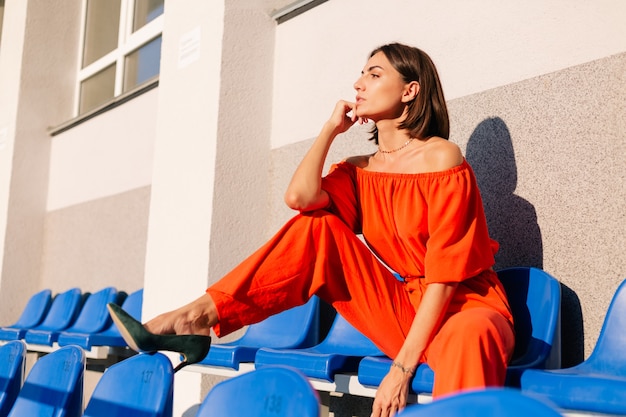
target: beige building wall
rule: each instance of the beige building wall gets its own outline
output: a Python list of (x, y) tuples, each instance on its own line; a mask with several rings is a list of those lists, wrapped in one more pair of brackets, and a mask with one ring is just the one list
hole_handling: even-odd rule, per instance
[(80, 15), (80, 1), (69, 2), (59, 1), (42, 2), (5, 0), (2, 43), (0, 50), (0, 267), (2, 274), (0, 281), (0, 316), (9, 323), (16, 319), (29, 296), (43, 286), (55, 287), (54, 283), (43, 282), (42, 278), (47, 196), (51, 146), (48, 128), (69, 119), (71, 114), (75, 77), (77, 49), (66, 45), (78, 45), (78, 30), (72, 30)]
[[(0, 315), (8, 323), (16, 319), (29, 295), (45, 286), (58, 292), (74, 285), (91, 292), (109, 284), (128, 292), (145, 288), (145, 318), (191, 300), (270, 236), (293, 213), (282, 204), (282, 195), (291, 174), (338, 99), (352, 99), (352, 86), (371, 48), (396, 40), (419, 46), (434, 57), (449, 101), (453, 140), (460, 145), (476, 171), (483, 193), (491, 232), (502, 244), (497, 267), (523, 264), (542, 267), (562, 282), (564, 365), (576, 363), (591, 353), (612, 293), (626, 276), (625, 240), (626, 105), (624, 96), (626, 75), (626, 4), (620, 0), (504, 2), (494, 0), (423, 2), (356, 0), (330, 0), (278, 26), (269, 14), (281, 1), (167, 1), (159, 85), (122, 105), (52, 136), (51, 131), (72, 119), (82, 0), (6, 0), (0, 59)], [(366, 139), (368, 127), (355, 127), (333, 144), (327, 165), (350, 155), (375, 150)], [(200, 401), (205, 390), (198, 375), (177, 374), (176, 414), (182, 415)], [(191, 60), (181, 61), (181, 47), (188, 40), (196, 41)]]
[(110, 285), (128, 293), (143, 287), (147, 238), (157, 111), (158, 89), (153, 89), (121, 106), (55, 135), (49, 140), (51, 147), (41, 280), (44, 285), (60, 290), (76, 286), (92, 292)]
[(315, 136), (338, 98), (351, 99), (355, 96), (352, 86), (370, 51), (381, 44), (397, 41), (417, 46), (429, 54), (437, 66), (448, 101), (624, 52), (626, 48), (626, 36), (623, 21), (626, 14), (626, 4), (618, 0), (603, 0), (591, 2), (583, 0), (533, 0), (525, 2), (490, 0), (467, 2), (454, 0), (409, 2), (400, 0), (387, 1), (384, 5), (374, 0), (330, 0), (307, 12), (278, 26), (276, 30), (276, 57), (272, 133), (272, 149)]

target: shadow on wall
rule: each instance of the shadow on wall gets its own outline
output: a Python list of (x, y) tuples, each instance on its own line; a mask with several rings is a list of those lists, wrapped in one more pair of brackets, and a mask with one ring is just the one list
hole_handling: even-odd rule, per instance
[[(492, 238), (500, 242), (500, 249), (496, 256), (495, 270), (515, 266), (529, 266), (543, 269), (543, 243), (534, 205), (519, 196), (515, 195), (517, 184), (517, 167), (513, 145), (508, 127), (500, 117), (486, 119), (478, 124), (469, 139), (466, 151), (466, 159), (474, 170), (481, 193), (490, 234)], [(584, 339), (582, 313), (579, 299), (575, 292), (561, 283), (562, 296), (561, 317), (562, 329), (561, 343), (562, 349), (562, 367), (568, 367), (580, 363), (584, 358)]]
[(562, 299), (561, 308), (561, 344), (562, 348), (561, 367), (565, 368), (574, 366), (579, 364), (585, 359), (584, 354), (584, 332), (582, 311), (579, 296), (571, 289), (561, 282), (561, 295)]
[(533, 205), (521, 197), (514, 194), (517, 184), (517, 169), (512, 142), (508, 128), (501, 118), (490, 118), (483, 121), (476, 127), (467, 144), (466, 157), (475, 172), (483, 200), (490, 236), (500, 243), (500, 249), (496, 256), (496, 270), (513, 266), (531, 266), (543, 269), (543, 248), (541, 232), (537, 220), (537, 216)]

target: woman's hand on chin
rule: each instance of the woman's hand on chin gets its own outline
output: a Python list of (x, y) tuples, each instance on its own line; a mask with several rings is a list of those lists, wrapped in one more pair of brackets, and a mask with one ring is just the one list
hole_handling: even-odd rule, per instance
[(356, 103), (342, 100), (340, 100), (336, 105), (327, 123), (332, 129), (335, 134), (339, 134), (346, 131), (356, 123), (360, 124), (369, 123), (368, 119), (364, 117), (360, 117), (356, 115)]

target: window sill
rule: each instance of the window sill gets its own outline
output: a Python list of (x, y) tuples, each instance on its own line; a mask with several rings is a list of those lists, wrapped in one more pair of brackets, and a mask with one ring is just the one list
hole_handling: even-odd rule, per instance
[(55, 136), (89, 120), (97, 116), (115, 108), (157, 87), (160, 79), (156, 78), (145, 83), (130, 91), (114, 98), (110, 101), (104, 104), (99, 107), (88, 112), (80, 115), (48, 130), (49, 136)]

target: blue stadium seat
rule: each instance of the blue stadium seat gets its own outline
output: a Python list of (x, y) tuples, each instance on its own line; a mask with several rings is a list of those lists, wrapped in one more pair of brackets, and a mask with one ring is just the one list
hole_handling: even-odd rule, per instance
[(45, 289), (32, 295), (18, 319), (15, 323), (5, 327), (0, 328), (0, 340), (18, 340), (23, 339), (26, 331), (39, 325), (44, 319), (49, 310), (52, 303), (52, 295), (51, 290)]
[[(70, 330), (64, 331), (59, 334), (58, 341), (59, 346), (76, 345), (88, 350), (95, 346), (123, 347), (127, 345), (115, 324), (111, 323), (105, 330), (95, 333), (82, 333), (70, 332)], [(122, 308), (134, 318), (141, 321), (141, 316), (143, 296), (143, 290), (141, 289), (130, 294), (123, 302)]]
[(401, 412), (396, 417), (428, 417), (432, 416), (443, 417), (499, 417), (503, 416), (512, 417), (563, 417), (560, 413), (550, 404), (522, 395), (517, 389), (488, 389), (477, 391), (471, 391), (438, 399), (429, 404), (409, 405)]
[[(359, 382), (363, 385), (373, 387), (379, 386), (383, 379), (387, 374), (393, 361), (387, 356), (367, 356), (360, 361), (357, 374)], [(417, 368), (411, 384), (411, 391), (414, 393), (431, 393), (434, 382), (434, 372), (427, 364), (420, 364)]]
[(255, 368), (260, 369), (268, 365), (286, 365), (298, 369), (309, 377), (333, 381), (336, 373), (343, 372), (352, 372), (356, 371), (360, 360), (366, 356), (384, 355), (369, 339), (356, 329), (339, 314), (337, 314), (326, 338), (318, 344), (310, 348), (292, 349), (277, 349), (263, 348), (258, 350), (255, 360)]
[(530, 370), (523, 373), (521, 380), (522, 391), (526, 394), (548, 399), (563, 409), (570, 409), (596, 413), (626, 415), (626, 280), (624, 280), (617, 289), (606, 314), (599, 336), (593, 351), (587, 359), (578, 365), (566, 369), (544, 370)]
[(43, 322), (33, 328), (27, 330), (24, 336), (24, 339), (29, 330), (41, 330), (48, 331), (65, 329), (73, 323), (82, 306), (83, 296), (79, 288), (73, 288), (55, 296)]
[[(561, 292), (559, 282), (543, 270), (530, 267), (516, 267), (498, 271), (498, 275), (506, 291), (514, 317), (516, 336), (516, 345), (514, 355), (507, 371), (506, 386), (519, 387), (521, 373), (530, 368), (558, 368), (560, 364), (560, 308)], [(378, 386), (388, 371), (392, 361), (386, 357), (366, 357), (360, 363), (358, 373), (359, 383), (368, 386)], [(417, 369), (411, 387), (414, 393), (431, 393), (435, 374), (428, 365), (422, 363)]]
[(201, 404), (196, 417), (222, 416), (237, 417), (272, 417), (276, 416), (289, 417), (320, 417), (320, 407), (318, 395), (304, 375), (292, 368), (281, 366), (269, 366), (234, 377), (219, 383), (211, 389)]
[(255, 356), (258, 350), (263, 347), (279, 349), (311, 347), (319, 341), (319, 297), (313, 296), (306, 304), (288, 310), (270, 317), (261, 322), (249, 326), (241, 338), (232, 342), (212, 345), (208, 355), (198, 364), (226, 367), (238, 370), (241, 362), (254, 362)]
[(174, 374), (170, 360), (164, 355), (160, 353), (148, 354), (141, 353), (117, 363), (106, 370), (95, 388), (82, 417), (125, 417), (129, 416), (146, 417), (172, 417), (173, 411), (173, 384)]
[(11, 341), (0, 347), (0, 416), (6, 416), (13, 405), (17, 397), (23, 382), (25, 365), (26, 349), (25, 343), (20, 340), (15, 341)]
[(106, 305), (111, 302), (116, 302), (118, 294), (116, 289), (112, 287), (108, 287), (88, 296), (82, 307), (76, 309), (79, 310), (76, 320), (69, 328), (64, 324), (69, 322), (66, 317), (55, 326), (51, 326), (47, 327), (43, 326), (27, 331), (24, 340), (29, 344), (34, 344), (51, 346), (56, 342), (61, 331), (66, 331), (70, 333), (95, 333), (101, 331), (105, 326), (110, 325), (111, 321)]
[(74, 346), (66, 346), (44, 356), (37, 360), (28, 375), (10, 412), (9, 417), (41, 416), (58, 417), (80, 417), (82, 413), (83, 395), (83, 386), (85, 363), (85, 356), (83, 350)]

